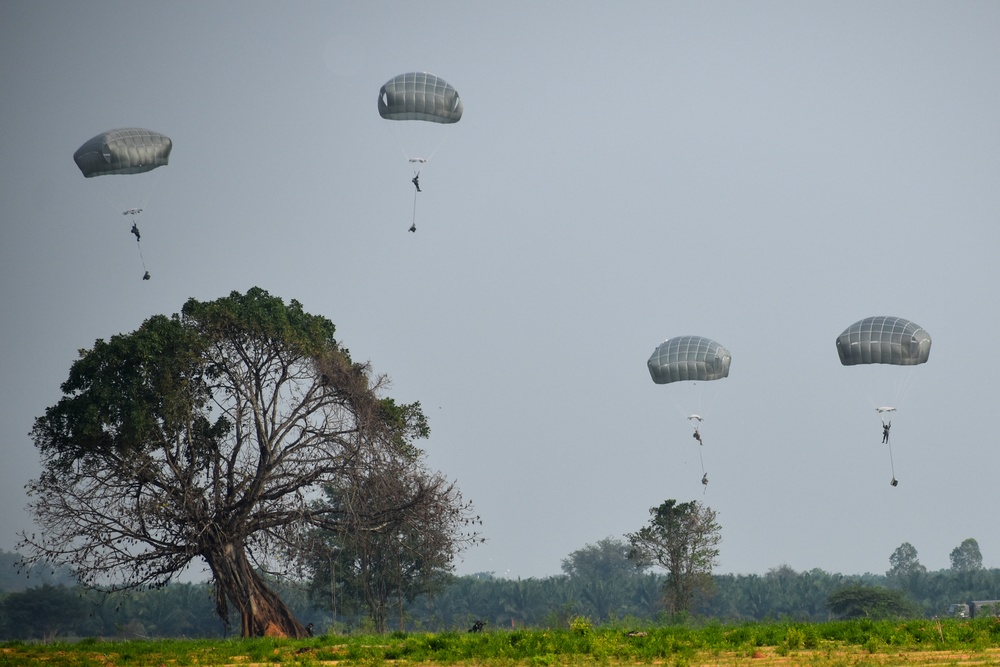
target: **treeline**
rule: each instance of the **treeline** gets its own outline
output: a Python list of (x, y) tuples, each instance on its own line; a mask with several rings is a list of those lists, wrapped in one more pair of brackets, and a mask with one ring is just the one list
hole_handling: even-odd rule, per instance
[[(423, 597), (408, 607), (404, 620), (406, 629), (460, 628), (472, 619), (483, 620), (494, 627), (558, 625), (580, 615), (596, 624), (669, 623), (661, 604), (665, 575), (644, 573), (601, 579), (562, 575), (542, 579), (506, 580), (484, 575), (460, 577), (435, 597)], [(835, 617), (827, 605), (831, 595), (852, 586), (867, 586), (902, 591), (921, 617), (945, 616), (950, 604), (971, 600), (1000, 599), (1000, 569), (965, 571), (946, 570), (915, 573), (903, 578), (876, 574), (848, 575), (830, 573), (817, 569), (800, 573), (783, 566), (762, 575), (712, 575), (713, 589), (695, 605), (693, 616), (731, 622), (772, 620), (823, 621)]]
[[(14, 590), (0, 590), (0, 640), (52, 640), (56, 638), (110, 638), (131, 639), (172, 637), (177, 638), (220, 638), (239, 633), (239, 618), (232, 614), (228, 629), (217, 614), (213, 587), (206, 583), (174, 583), (155, 590), (104, 592), (86, 588), (75, 583), (66, 583), (66, 572), (50, 572), (27, 579), (23, 574), (9, 578), (14, 581)], [(311, 605), (305, 585), (274, 583), (274, 588), (297, 617), (317, 624), (330, 623), (329, 615)], [(26, 587), (21, 584), (38, 578), (45, 579), (41, 584)], [(0, 553), (0, 561), (8, 560), (8, 554)]]
[[(455, 577), (434, 596), (422, 596), (389, 611), (389, 628), (411, 631), (467, 630), (477, 619), (484, 622), (487, 630), (517, 627), (565, 627), (574, 618), (586, 617), (591, 624), (639, 627), (679, 621), (667, 618), (660, 603), (665, 576), (647, 573), (626, 573), (603, 580), (578, 574), (515, 580), (497, 578), (489, 574)], [(182, 583), (144, 592), (104, 594), (63, 583), (44, 582), (40, 585), (0, 593), (0, 639), (51, 639), (58, 637), (224, 637), (227, 630), (215, 614), (213, 590), (206, 584)], [(769, 620), (824, 621), (833, 617), (827, 605), (831, 595), (850, 586), (864, 585), (904, 591), (921, 615), (928, 617), (945, 615), (949, 604), (974, 599), (1000, 599), (1000, 570), (918, 572), (904, 578), (881, 575), (840, 575), (818, 570), (799, 572), (781, 566), (763, 575), (713, 575), (714, 591), (700, 602), (692, 616), (730, 622)], [(302, 623), (313, 623), (316, 633), (372, 631), (370, 618), (359, 608), (349, 611), (348, 600), (337, 600), (338, 614), (333, 614), (331, 601), (320, 599), (303, 584), (283, 584), (277, 589)]]
[(37, 565), (25, 568), (18, 567), (20, 556), (13, 552), (0, 551), (0, 592), (18, 592), (30, 588), (36, 588), (44, 584), (72, 586), (77, 583), (70, 570), (64, 567), (54, 567), (46, 565)]

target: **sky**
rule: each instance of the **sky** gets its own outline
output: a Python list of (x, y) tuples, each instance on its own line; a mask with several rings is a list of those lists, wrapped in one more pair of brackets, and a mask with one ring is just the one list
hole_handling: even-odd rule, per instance
[[(761, 574), (779, 566), (851, 574), (886, 572), (892, 551), (909, 541), (929, 570), (948, 568), (950, 551), (970, 536), (978, 541), (986, 567), (1000, 567), (1000, 536), (990, 509), (998, 499), (1000, 458), (991, 421), (1000, 390), (994, 357), (1000, 236), (1000, 4), (992, 2), (846, 1), (502, 2), (146, 2), (5, 0), (0, 6), (0, 251), (0, 549), (14, 550), (19, 530), (33, 530), (23, 486), (41, 470), (29, 433), (34, 419), (55, 403), (78, 350), (180, 309), (187, 299), (211, 300), (256, 286), (330, 320), (353, 357), (392, 377), (391, 397), (423, 404), (433, 433), (423, 444), (429, 466), (454, 480), (482, 518), (485, 543), (462, 554), (455, 572), (526, 578), (560, 574), (562, 560), (578, 548), (640, 529), (663, 500), (700, 501), (717, 512), (722, 536), (716, 573)], [(870, 315), (905, 316), (934, 338), (929, 363), (897, 372), (910, 384), (894, 401), (891, 450), (883, 443), (870, 392), (884, 370), (840, 366), (834, 340), (850, 324)], [(102, 131), (127, 125), (155, 129), (174, 140), (169, 165), (143, 175), (142, 255), (101, 179), (84, 179), (71, 158), (77, 147)], [(416, 209), (404, 133), (376, 113), (380, 85), (408, 71), (429, 71), (451, 82), (463, 99), (464, 117), (443, 130), (421, 175)], [(678, 335), (703, 335), (722, 343), (732, 354), (730, 377), (714, 383), (655, 385), (645, 363), (659, 342)], [(690, 405), (704, 413), (702, 448), (691, 438)]]

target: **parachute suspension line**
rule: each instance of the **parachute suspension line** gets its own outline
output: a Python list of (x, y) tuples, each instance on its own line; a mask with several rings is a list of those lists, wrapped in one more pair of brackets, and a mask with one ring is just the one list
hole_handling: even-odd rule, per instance
[(902, 409), (907, 398), (918, 378), (918, 366), (906, 366), (870, 365), (865, 372), (855, 374), (858, 388), (862, 391), (870, 406), (877, 410), (886, 407)]
[(901, 408), (917, 379), (916, 367), (907, 367), (903, 373), (901, 378), (897, 386), (898, 402), (897, 408)]
[(889, 453), (891, 473), (892, 477), (891, 484), (892, 486), (896, 486), (898, 482), (895, 476), (894, 465), (892, 453), (891, 442), (891, 437), (887, 442)]
[(411, 227), (409, 231), (414, 232), (416, 231), (415, 218), (416, 213), (417, 197), (418, 191), (414, 190), (413, 212), (412, 217)]
[(702, 480), (703, 488), (703, 496), (707, 490), (707, 474), (705, 469), (702, 451), (702, 447), (699, 441), (699, 455), (701, 463), (701, 467), (703, 474)]
[(694, 415), (704, 418), (711, 415), (721, 388), (712, 384), (697, 382), (683, 383), (687, 386), (677, 388), (674, 393), (679, 395), (673, 397), (672, 405), (678, 417), (682, 419), (689, 419)]
[(436, 135), (436, 140), (431, 144), (429, 146), (428, 155), (422, 156), (429, 163), (442, 145), (443, 145), (445, 137), (442, 133), (439, 133), (432, 129), (432, 133)]
[[(158, 182), (162, 179), (158, 178), (145, 178), (146, 187), (140, 194), (140, 201), (139, 206), (140, 210), (146, 207), (153, 196), (158, 186)], [(149, 174), (141, 174), (137, 176), (149, 176)]]
[(707, 490), (707, 473), (704, 462), (703, 447), (700, 431), (700, 427), (704, 422), (706, 415), (710, 415), (719, 397), (722, 387), (714, 383), (697, 381), (686, 384), (683, 388), (677, 387), (683, 396), (673, 399), (672, 405), (678, 417), (691, 423), (693, 430), (692, 435), (698, 449), (702, 475), (703, 495)]
[(412, 164), (422, 164), (430, 162), (434, 156), (444, 144), (447, 137), (447, 125), (422, 121), (412, 122), (388, 121), (389, 132), (400, 153), (404, 162)]
[(145, 264), (143, 255), (141, 249), (141, 244), (137, 239), (136, 244), (137, 242), (137, 247), (140, 258), (141, 263), (144, 271), (147, 271), (147, 268)]
[(699, 458), (702, 474), (702, 484), (704, 485), (703, 494), (707, 487), (707, 475), (704, 463), (703, 450), (703, 443), (700, 434), (700, 424), (705, 420), (698, 414), (693, 414), (688, 411), (691, 406), (683, 406), (679, 403), (675, 401), (673, 406), (676, 411), (682, 418), (690, 421), (693, 428), (692, 439), (696, 440), (696, 444), (699, 454)]
[(405, 161), (409, 161), (413, 156), (409, 155), (406, 149), (403, 134), (398, 126), (397, 127), (396, 121), (388, 122), (388, 128), (396, 145)]
[(110, 204), (113, 209), (121, 212), (123, 208), (118, 201), (111, 196), (107, 190), (102, 191), (102, 193), (105, 198)]
[(101, 193), (115, 211), (125, 214), (129, 211), (145, 209), (155, 194), (160, 178), (147, 173), (125, 175), (115, 174), (102, 176), (98, 178)]
[[(389, 128), (392, 138), (405, 162), (411, 164), (422, 164), (430, 161), (430, 143), (428, 139), (429, 133), (426, 126), (436, 124), (419, 122), (415, 127), (404, 122), (390, 121)], [(441, 145), (443, 137), (437, 139), (437, 145)]]
[(143, 209), (132, 209), (134, 210), (124, 212), (129, 216), (129, 219), (132, 223), (132, 227), (130, 233), (134, 234), (136, 237), (137, 250), (140, 258), (140, 262), (144, 271), (143, 280), (149, 280), (149, 275), (148, 268), (146, 267), (143, 254), (141, 248), (140, 234), (137, 225), (137, 218)]
[(703, 473), (701, 481), (703, 486), (703, 495), (707, 490), (708, 478), (704, 463), (703, 450), (703, 441), (700, 432), (700, 425), (704, 418), (697, 414), (692, 414), (687, 418), (692, 424), (694, 431), (692, 435), (698, 444), (699, 457), (702, 473)]
[(702, 394), (703, 398), (702, 402), (702, 406), (699, 406), (699, 410), (703, 411), (706, 414), (711, 414), (723, 388), (723, 387), (716, 384), (709, 384), (708, 387), (702, 390)]

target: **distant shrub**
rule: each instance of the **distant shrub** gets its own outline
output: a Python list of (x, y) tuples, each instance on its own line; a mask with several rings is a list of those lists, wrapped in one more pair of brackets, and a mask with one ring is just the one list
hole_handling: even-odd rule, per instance
[(593, 632), (593, 625), (588, 617), (580, 616), (575, 616), (570, 622), (570, 629), (574, 634), (585, 635), (589, 634)]

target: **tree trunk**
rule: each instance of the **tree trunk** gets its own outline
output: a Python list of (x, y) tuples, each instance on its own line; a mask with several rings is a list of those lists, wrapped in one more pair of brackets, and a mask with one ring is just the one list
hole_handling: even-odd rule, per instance
[(226, 623), (227, 602), (235, 607), (241, 618), (241, 637), (271, 636), (276, 637), (304, 638), (308, 636), (306, 629), (293, 615), (285, 603), (267, 585), (253, 568), (246, 556), (242, 545), (232, 544), (222, 544), (205, 558), (214, 576), (218, 599), (218, 612)]

